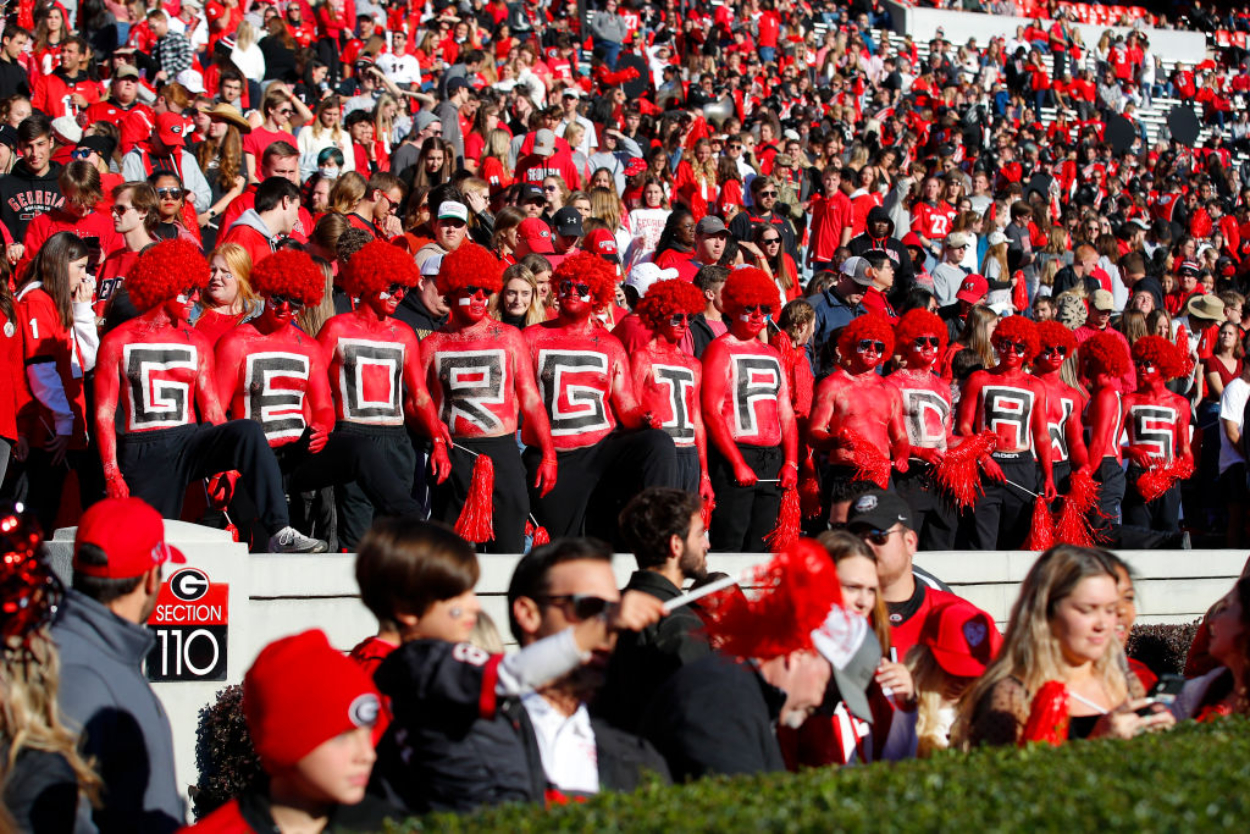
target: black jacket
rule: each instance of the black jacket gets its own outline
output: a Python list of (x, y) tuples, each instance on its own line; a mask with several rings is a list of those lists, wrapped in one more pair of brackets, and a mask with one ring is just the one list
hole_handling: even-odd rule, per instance
[(27, 72), (19, 63), (0, 58), (0, 98), (6, 98), (19, 94), (29, 98), (32, 93)]
[[(605, 684), (593, 702), (592, 713), (625, 731), (636, 732), (644, 707), (666, 679), (683, 666), (711, 654), (711, 647), (703, 636), (703, 623), (689, 606), (681, 606), (656, 623), (638, 632), (624, 631), (620, 635), (609, 665)], [(681, 590), (655, 571), (639, 570), (633, 574), (625, 590), (640, 590), (664, 602), (679, 597)]]
[(646, 710), (640, 726), (642, 735), (649, 739), (666, 759), (674, 780), (678, 782), (711, 774), (737, 774), (782, 771), (785, 766), (775, 733), (775, 724), (785, 700), (785, 693), (767, 683), (753, 667), (744, 662), (713, 654), (681, 668), (662, 685)]
[(27, 225), (36, 216), (64, 206), (64, 200), (57, 179), (62, 166), (54, 162), (43, 176), (34, 175), (26, 166), (25, 161), (18, 161), (9, 175), (0, 177), (0, 221), (7, 227), (15, 242), (21, 242), (24, 238)]
[(689, 325), (694, 345), (695, 358), (701, 359), (703, 354), (707, 347), (716, 337), (704, 314), (700, 313), (691, 318)]
[(423, 339), (431, 333), (441, 329), (448, 320), (447, 315), (436, 316), (424, 306), (417, 291), (413, 291), (406, 294), (396, 309), (394, 317), (414, 328), (419, 339)]
[(914, 282), (914, 267), (910, 255), (900, 241), (894, 237), (895, 226), (886, 209), (878, 206), (869, 211), (868, 224), (877, 221), (889, 222), (889, 232), (885, 238), (874, 238), (866, 231), (852, 238), (847, 246), (853, 255), (860, 255), (873, 250), (884, 250), (889, 254), (895, 265), (895, 280), (890, 294), (891, 298), (898, 299), (905, 295)]
[(1099, 281), (1091, 276), (1078, 277), (1071, 266), (1065, 266), (1055, 274), (1052, 289), (1052, 296), (1057, 296), (1080, 285), (1084, 286), (1088, 297), (1092, 299), (1093, 293), (1102, 288)]

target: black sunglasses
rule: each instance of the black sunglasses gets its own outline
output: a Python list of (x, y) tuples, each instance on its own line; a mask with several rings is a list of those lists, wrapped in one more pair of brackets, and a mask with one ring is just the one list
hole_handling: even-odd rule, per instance
[(885, 342), (867, 339), (859, 340), (857, 347), (858, 352), (865, 353), (871, 350), (879, 354), (885, 353)]
[(279, 307), (285, 304), (290, 306), (294, 310), (300, 310), (305, 306), (303, 301), (290, 296), (280, 295), (274, 295), (269, 298), (270, 303), (275, 307)]
[(998, 343), (1000, 351), (1010, 351), (1019, 355), (1023, 355), (1027, 354), (1028, 346), (1026, 342), (1016, 342), (1003, 340)]
[(671, 316), (669, 322), (670, 326), (678, 326), (689, 321), (691, 317), (689, 314), (676, 313)]
[(559, 285), (559, 292), (566, 293), (574, 289), (579, 296), (586, 296), (590, 294), (590, 285), (583, 283), (576, 283), (570, 280), (562, 280)]
[(769, 191), (763, 191), (759, 192), (758, 196), (763, 197), (778, 197), (778, 192), (774, 190)]
[(777, 244), (781, 243), (781, 237), (775, 237), (773, 238), (767, 238), (761, 239), (761, 243), (765, 245), (770, 245)]
[(471, 285), (462, 288), (464, 293), (469, 296), (475, 296), (480, 293), (488, 296), (492, 293), (485, 288)]
[(163, 188), (155, 190), (160, 199), (172, 199), (176, 200), (182, 198), (184, 194), (184, 190), (180, 188)]
[(890, 536), (895, 533), (899, 533), (903, 532), (905, 528), (899, 528), (888, 530), (883, 530), (874, 527), (857, 525), (848, 529), (851, 533), (864, 541), (877, 546), (884, 546), (888, 541)]
[(554, 606), (562, 608), (567, 614), (571, 612), (574, 618), (578, 620), (587, 620), (600, 615), (607, 611), (614, 603), (597, 596), (577, 594), (567, 595), (546, 595), (534, 598), (543, 606)]
[(771, 314), (771, 305), (750, 305), (744, 307), (743, 311), (748, 314), (753, 314), (758, 310), (761, 314), (766, 316)]
[(914, 339), (914, 346), (918, 349), (926, 347), (940, 347), (940, 338), (936, 336), (921, 336)]
[(404, 284), (396, 282), (389, 285), (387, 289), (388, 294), (393, 297), (406, 291), (407, 287)]
[(1060, 346), (1048, 346), (1041, 351), (1041, 355), (1050, 355), (1052, 354), (1061, 357), (1066, 357), (1068, 350), (1066, 347)]

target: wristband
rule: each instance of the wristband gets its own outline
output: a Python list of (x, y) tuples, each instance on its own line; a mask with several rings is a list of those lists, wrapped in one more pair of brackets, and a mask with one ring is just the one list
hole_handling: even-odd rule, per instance
[(785, 467), (793, 467), (796, 471), (800, 468), (796, 462), (791, 461), (785, 463)]

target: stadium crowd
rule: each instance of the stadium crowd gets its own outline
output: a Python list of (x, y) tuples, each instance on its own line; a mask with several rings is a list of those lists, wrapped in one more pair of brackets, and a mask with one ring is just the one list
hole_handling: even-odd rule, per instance
[[(903, 757), (947, 746), (1137, 733), (1201, 714), (1246, 710), (1241, 585), (1216, 607), (1203, 673), (1166, 712), (1141, 701), (1154, 674), (1127, 666), (1121, 647), (1132, 577), (1106, 547), (1245, 546), (1249, 494), (1242, 434), (1250, 391), (1243, 312), (1250, 273), (1250, 69), (1234, 46), (1195, 66), (1162, 63), (1141, 16), (1086, 45), (1070, 3), (985, 43), (889, 38), (889, 10), (874, 1), (604, 2), (581, 17), (576, 3), (175, 0), (171, 3), (19, 2), (0, 33), (0, 493), (32, 509), (8, 517), (25, 542), (7, 562), (5, 683), (36, 706), (3, 718), (11, 768), (19, 751), (44, 750), (58, 802), (10, 808), (25, 821), (50, 812), (66, 830), (170, 831), (182, 824), (163, 711), (137, 670), (167, 548), (158, 516), (225, 527), (255, 552), (356, 552), (361, 594), (380, 626), (347, 663), (311, 632), (269, 647), (248, 675), (244, 711), (269, 781), (221, 811), (213, 831), (371, 823), (389, 807), (418, 812), (629, 789), (649, 770), (672, 778)], [(911, 569), (912, 553), (930, 549), (1042, 551), (1002, 639), (991, 619)], [(688, 581), (704, 581), (706, 551), (776, 553), (762, 597), (722, 594), (664, 611)], [(523, 553), (509, 598), (513, 655), (479, 633), (476, 552)], [(37, 531), (78, 523), (74, 583), (65, 600), (39, 555)], [(635, 552), (641, 569), (622, 596), (606, 563), (612, 548)], [(1243, 30), (1247, 21), (1199, 8), (1178, 24)], [(1164, 96), (1188, 103), (1162, 127), (1139, 116)], [(63, 709), (86, 733), (86, 755), (56, 713), (57, 645)], [(717, 733), (723, 714), (741, 715), (740, 735)], [(47, 735), (44, 748), (23, 741), (22, 721)]]

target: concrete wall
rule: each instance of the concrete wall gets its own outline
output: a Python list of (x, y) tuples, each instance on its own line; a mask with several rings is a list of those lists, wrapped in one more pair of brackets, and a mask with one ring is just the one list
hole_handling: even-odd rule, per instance
[[(910, 34), (918, 42), (927, 42), (935, 36), (938, 28), (942, 28), (947, 39), (957, 46), (966, 43), (969, 38), (975, 37), (979, 46), (984, 47), (990, 38), (1013, 35), (1018, 26), (1026, 26), (1031, 22), (1030, 18), (972, 13), (905, 6), (893, 0), (883, 0), (884, 5), (892, 12), (895, 32)], [(1188, 64), (1196, 64), (1206, 58), (1206, 36), (1198, 32), (1147, 28), (1143, 29), (1149, 39), (1151, 52), (1169, 62), (1178, 61)], [(1108, 27), (1122, 34), (1130, 30), (1126, 27), (1110, 27), (1091, 24), (1077, 24), (1086, 47), (1091, 50)]]
[[(179, 782), (186, 787), (196, 781), (194, 746), (199, 711), (226, 685), (239, 682), (261, 648), (274, 639), (315, 627), (326, 631), (332, 643), (345, 651), (376, 630), (376, 623), (357, 598), (352, 556), (341, 554), (309, 556), (249, 554), (223, 532), (188, 524), (167, 521), (168, 539), (186, 555), (189, 564), (206, 572), (213, 583), (229, 583), (229, 625), (226, 681), (214, 682), (166, 682), (152, 684), (170, 714)], [(1122, 552), (1138, 573), (1139, 607), (1142, 622), (1188, 622), (1198, 617), (1229, 588), (1245, 562), (1245, 555), (1235, 551)], [(1017, 552), (920, 553), (915, 562), (952, 585), (960, 593), (1004, 624), (1021, 582), (1036, 554)], [(484, 606), (508, 642), (505, 594), (517, 556), (482, 555), (482, 570), (478, 590)], [(69, 581), (73, 529), (59, 530), (50, 545), (58, 572)], [(709, 559), (711, 569), (737, 575), (762, 559), (755, 555), (713, 555)], [(635, 567), (631, 556), (617, 556), (613, 567), (622, 586)]]

